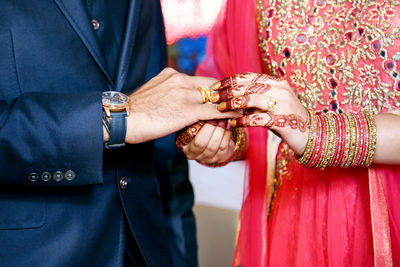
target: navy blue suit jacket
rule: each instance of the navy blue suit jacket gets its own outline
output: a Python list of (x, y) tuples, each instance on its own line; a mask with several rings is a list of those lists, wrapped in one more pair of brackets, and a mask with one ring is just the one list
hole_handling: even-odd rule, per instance
[[(103, 151), (101, 91), (116, 90), (129, 94), (147, 80), (159, 72), (165, 64), (166, 53), (163, 26), (159, 2), (151, 0), (131, 0), (127, 17), (127, 22), (115, 78), (107, 69), (103, 55), (86, 11), (79, 0), (1, 0), (0, 5), (0, 266), (119, 266), (123, 265), (125, 229), (131, 230), (148, 266), (186, 266), (191, 264), (183, 258), (172, 241), (172, 235), (166, 225), (160, 193), (153, 162), (153, 143), (149, 142), (110, 151)], [(71, 182), (67, 179), (44, 181), (40, 178), (33, 182), (31, 174), (55, 173), (72, 171), (77, 175)], [(121, 189), (120, 180), (124, 176), (128, 183), (125, 189)]]

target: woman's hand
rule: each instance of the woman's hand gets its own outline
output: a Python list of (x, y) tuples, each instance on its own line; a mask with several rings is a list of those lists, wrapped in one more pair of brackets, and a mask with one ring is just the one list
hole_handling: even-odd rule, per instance
[(189, 159), (195, 160), (202, 164), (215, 167), (224, 165), (234, 157), (234, 149), (235, 145), (232, 139), (232, 127), (227, 122), (227, 120), (215, 120), (206, 122), (202, 121), (186, 128), (179, 133), (176, 141), (178, 148), (179, 146)]
[(252, 73), (242, 73), (225, 79), (211, 86), (212, 89), (219, 92), (211, 96), (212, 103), (220, 103), (217, 108), (221, 111), (239, 110), (246, 109), (245, 116), (230, 121), (233, 127), (249, 127), (260, 126), (268, 128), (278, 133), (293, 150), (297, 154), (302, 154), (305, 148), (308, 139), (309, 127), (307, 111), (300, 102), (292, 89), (285, 79), (278, 79), (269, 75)]

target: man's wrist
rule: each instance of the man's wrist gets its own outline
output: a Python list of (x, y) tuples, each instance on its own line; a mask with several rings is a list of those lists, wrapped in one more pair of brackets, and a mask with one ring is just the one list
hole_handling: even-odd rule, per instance
[(109, 141), (109, 137), (110, 137), (108, 132), (105, 126), (103, 124), (103, 142), (105, 143)]
[[(105, 147), (109, 149), (119, 148), (125, 145), (126, 133), (127, 127), (127, 116), (129, 116), (129, 104), (130, 100), (128, 96), (120, 92), (114, 91), (107, 91), (102, 93), (103, 115), (103, 130), (104, 134), (103, 134), (105, 142)], [(104, 128), (105, 130), (107, 133), (104, 132)]]

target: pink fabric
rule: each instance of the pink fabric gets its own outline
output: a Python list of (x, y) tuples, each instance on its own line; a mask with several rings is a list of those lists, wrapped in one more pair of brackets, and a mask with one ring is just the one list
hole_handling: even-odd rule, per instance
[(255, 5), (253, 1), (227, 1), (226, 5), (218, 16), (216, 23), (212, 31), (208, 36), (207, 44), (206, 59), (199, 65), (196, 75), (212, 76), (219, 79), (239, 73), (246, 72), (262, 72), (262, 64), (258, 45), (257, 26), (255, 18)]
[[(210, 76), (220, 79), (242, 72), (262, 73), (262, 64), (258, 45), (257, 26), (255, 18), (256, 14), (255, 3), (251, 1), (227, 1), (226, 6), (222, 10), (212, 31), (208, 36), (206, 58), (197, 69), (197, 75)], [(244, 199), (240, 216), (240, 230), (238, 234), (237, 244), (233, 266), (243, 263), (247, 266), (266, 266), (267, 257), (267, 232), (268, 226), (267, 221), (268, 207), (265, 201), (267, 192), (266, 169), (266, 152), (267, 130), (263, 128), (249, 128), (247, 131), (249, 139), (248, 149), (246, 158), (248, 167), (246, 176), (251, 178), (246, 180), (244, 188)]]
[[(400, 203), (400, 166), (373, 166), (370, 170), (371, 185), (375, 184), (377, 193), (375, 197), (373, 195), (373, 189), (372, 192), (371, 198), (374, 198), (372, 207), (372, 214), (374, 223), (382, 226), (381, 229), (376, 229), (377, 234), (379, 234), (378, 238), (378, 242), (376, 250), (380, 251), (383, 257), (376, 259), (376, 266), (385, 266), (383, 265), (378, 265), (382, 262), (385, 263), (386, 258), (389, 257), (386, 246), (382, 246), (388, 239), (386, 235), (389, 234), (390, 236), (391, 255), (393, 260), (393, 266), (400, 266), (400, 211), (397, 204)], [(386, 223), (389, 223), (390, 232), (386, 233), (387, 229)], [(386, 211), (381, 208), (383, 207), (387, 209), (387, 214), (382, 212)], [(378, 217), (379, 213), (384, 214)], [(384, 221), (388, 218), (388, 222)]]
[(270, 266), (373, 266), (373, 251), (372, 236), (370, 220), (368, 174), (368, 169), (327, 169), (323, 171), (303, 168), (293, 160), (289, 168), (289, 174), (284, 177), (285, 181), (278, 190), (269, 224), (269, 251), (270, 255), (269, 260)]
[[(371, 217), (370, 198), (379, 205), (378, 198), (387, 205), (381, 205), (381, 212), (387, 212), (390, 240), (383, 240), (382, 236), (375, 236), (376, 240), (389, 242), (393, 258), (393, 266), (400, 266), (400, 209), (395, 207), (400, 201), (400, 166), (374, 166), (368, 170), (364, 168), (343, 169), (339, 168), (329, 169), (323, 171), (303, 168), (293, 160), (288, 166), (289, 171), (278, 191), (272, 213), (268, 219), (266, 176), (266, 150), (267, 130), (260, 128), (248, 129), (250, 144), (247, 158), (248, 166), (243, 205), (240, 216), (240, 224), (233, 266), (259, 267), (272, 266), (374, 266), (374, 251)], [(251, 0), (228, 0), (226, 7), (221, 14), (217, 23), (209, 36), (206, 59), (199, 67), (197, 74), (221, 78), (242, 72), (263, 72), (258, 45), (258, 31), (257, 27), (255, 1)], [(385, 216), (374, 218), (378, 224), (385, 225)], [(370, 195), (370, 185), (376, 194)], [(388, 230), (383, 227), (377, 233)], [(375, 253), (380, 253), (378, 248)]]

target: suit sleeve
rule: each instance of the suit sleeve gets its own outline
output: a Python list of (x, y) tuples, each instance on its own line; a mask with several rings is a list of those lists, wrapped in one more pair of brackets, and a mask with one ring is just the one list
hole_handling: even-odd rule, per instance
[(10, 102), (0, 101), (0, 184), (12, 184), (64, 186), (98, 184), (102, 183), (102, 165), (103, 142), (102, 119), (101, 92), (65, 94), (44, 93), (27, 93), (22, 95)]

